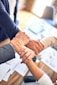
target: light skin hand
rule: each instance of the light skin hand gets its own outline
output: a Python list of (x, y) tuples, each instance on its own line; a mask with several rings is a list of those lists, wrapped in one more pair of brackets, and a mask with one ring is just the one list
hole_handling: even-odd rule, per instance
[(20, 56), (21, 59), (22, 57), (22, 62), (20, 63), (26, 63), (35, 56), (34, 50), (33, 52), (31, 49), (30, 49), (24, 46), (22, 50), (19, 52)]
[(21, 31), (17, 33), (15, 37), (19, 38), (18, 39), (23, 41), (24, 45), (26, 45), (29, 41), (30, 39), (28, 35), (24, 32), (21, 32)]

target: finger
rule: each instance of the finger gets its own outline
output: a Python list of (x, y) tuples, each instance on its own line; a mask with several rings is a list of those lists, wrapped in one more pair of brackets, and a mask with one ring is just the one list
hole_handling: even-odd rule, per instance
[(12, 40), (11, 43), (17, 52), (19, 52), (22, 48), (22, 46), (20, 42), (18, 42), (16, 38)]
[[(35, 53), (31, 50), (30, 50), (26, 53), (27, 54), (23, 56), (25, 56), (23, 60), (23, 62), (26, 62), (31, 59), (35, 56)], [(26, 58), (25, 59), (25, 57), (26, 57)]]
[(42, 52), (40, 51), (44, 48), (43, 47), (40, 43), (41, 42), (37, 42), (36, 40), (34, 49), (36, 54), (36, 55), (40, 52)]
[(22, 63), (26, 63), (29, 59), (27, 58), (32, 54), (27, 55), (29, 56), (24, 56), (23, 60), (22, 58)]
[(25, 59), (27, 60), (21, 62), (21, 63), (25, 63), (25, 65), (28, 61), (29, 63), (29, 59)]
[(28, 52), (22, 57), (23, 62), (24, 61), (27, 59), (28, 59), (28, 58), (31, 54), (32, 53)]
[(25, 57), (27, 58), (21, 62), (25, 63), (29, 62), (29, 60), (31, 60), (35, 55), (35, 53), (33, 52), (31, 53), (30, 53), (29, 57)]
[(42, 50), (44, 46), (43, 45), (40, 41), (37, 41), (38, 44), (40, 48), (39, 50), (41, 51)]
[(16, 42), (14, 39), (11, 41), (11, 44), (15, 47), (17, 47)]
[(39, 44), (41, 48), (42, 51), (44, 47), (44, 46), (40, 41)]
[(40, 46), (39, 42), (36, 41), (35, 44), (35, 46), (38, 50), (39, 52), (41, 50), (41, 46)]
[(28, 47), (34, 51), (36, 55), (37, 55), (40, 48), (37, 41), (33, 40), (31, 41), (30, 42), (28, 46)]
[(38, 43), (34, 42), (34, 44), (32, 48), (31, 49), (35, 52), (36, 56), (39, 52), (40, 47), (39, 47)]
[(34, 58), (35, 54), (29, 54), (31, 55), (27, 58), (30, 59)]
[(27, 49), (24, 49), (24, 48), (18, 53), (20, 54), (20, 58), (21, 58), (27, 53)]

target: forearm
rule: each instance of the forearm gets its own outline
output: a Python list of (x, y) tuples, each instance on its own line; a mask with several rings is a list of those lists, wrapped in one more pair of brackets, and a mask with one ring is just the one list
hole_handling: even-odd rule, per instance
[(44, 46), (44, 49), (50, 46), (54, 46), (52, 45), (57, 46), (57, 38), (53, 36), (50, 37), (48, 37), (41, 40), (41, 42)]
[(38, 82), (39, 85), (53, 85), (52, 81), (49, 77), (48, 75), (41, 71), (40, 67), (39, 69), (38, 66), (31, 60), (29, 60), (26, 64), (29, 69), (30, 70), (32, 74)]
[(13, 38), (10, 42), (10, 43), (13, 47), (15, 51), (19, 54), (21, 52), (24, 45), (22, 40), (20, 40), (17, 38)]
[(35, 78), (37, 80), (41, 78), (43, 74), (43, 73), (32, 60), (29, 60), (26, 64), (29, 69)]

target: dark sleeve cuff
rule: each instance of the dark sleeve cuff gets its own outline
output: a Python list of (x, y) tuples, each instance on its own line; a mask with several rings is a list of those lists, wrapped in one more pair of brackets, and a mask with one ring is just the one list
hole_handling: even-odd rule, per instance
[(15, 52), (13, 48), (10, 44), (8, 44), (2, 47), (0, 47), (0, 64), (12, 59), (15, 58)]

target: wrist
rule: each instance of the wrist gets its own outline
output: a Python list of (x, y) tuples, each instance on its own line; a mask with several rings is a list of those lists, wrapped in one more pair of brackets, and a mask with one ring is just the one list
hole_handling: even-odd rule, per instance
[(28, 41), (29, 43), (30, 37), (24, 32), (21, 31), (17, 33), (15, 37), (19, 39), (20, 40), (22, 40), (24, 45), (27, 45)]
[(27, 66), (29, 66), (32, 62), (31, 58), (30, 60), (29, 58), (26, 63)]
[(16, 51), (14, 47), (11, 43), (10, 41), (10, 46), (14, 49), (15, 53)]
[(23, 47), (24, 46), (22, 41), (17, 38), (13, 38), (10, 42), (11, 45), (18, 54), (22, 49)]

